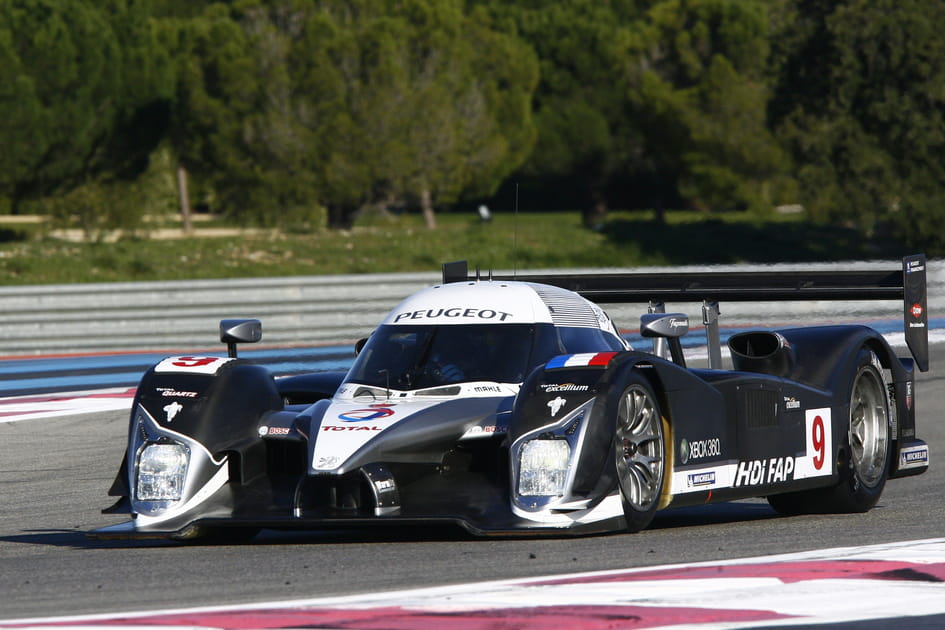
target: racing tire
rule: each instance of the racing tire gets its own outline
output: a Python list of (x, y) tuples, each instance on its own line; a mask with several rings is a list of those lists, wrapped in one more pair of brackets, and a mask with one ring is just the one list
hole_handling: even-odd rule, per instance
[(261, 528), (248, 526), (240, 527), (221, 527), (196, 526), (187, 528), (171, 538), (177, 541), (197, 545), (221, 546), (247, 543), (260, 533)]
[(637, 532), (647, 527), (651, 522), (660, 504), (667, 469), (666, 440), (668, 429), (660, 411), (660, 405), (649, 382), (642, 376), (635, 374), (631, 377), (630, 383), (621, 393), (617, 408), (614, 455), (618, 488), (628, 531)]
[(767, 496), (770, 505), (779, 513), (789, 515), (808, 513), (863, 513), (876, 505), (884, 488), (889, 471), (891, 447), (890, 406), (885, 382), (876, 354), (864, 348), (858, 356), (849, 391), (849, 416), (846, 433), (838, 461), (840, 479), (836, 485), (829, 488)]
[(846, 460), (842, 469), (840, 483), (834, 487), (831, 497), (835, 512), (866, 512), (876, 505), (884, 488), (890, 466), (891, 440), (890, 411), (886, 385), (876, 355), (864, 348), (858, 358), (857, 369), (850, 388), (850, 413), (845, 448)]

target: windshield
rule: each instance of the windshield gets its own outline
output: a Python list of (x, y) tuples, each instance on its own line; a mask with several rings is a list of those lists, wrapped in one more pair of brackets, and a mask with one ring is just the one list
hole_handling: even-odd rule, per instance
[[(375, 331), (358, 356), (346, 379), (349, 382), (401, 390), (415, 390), (461, 382), (484, 381), (503, 383), (521, 383), (533, 361), (533, 341), (535, 337), (535, 324), (509, 324), (508, 325), (382, 326)], [(540, 360), (547, 360), (550, 353), (544, 352)]]

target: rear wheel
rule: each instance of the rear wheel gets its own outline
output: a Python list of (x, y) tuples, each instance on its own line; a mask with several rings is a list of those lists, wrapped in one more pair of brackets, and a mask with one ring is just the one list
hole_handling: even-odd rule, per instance
[(883, 490), (889, 469), (890, 439), (889, 407), (884, 379), (877, 366), (878, 361), (874, 353), (863, 350), (861, 354), (859, 366), (851, 388), (850, 416), (847, 440), (848, 452), (848, 462), (840, 483), (832, 490), (838, 512), (866, 512), (876, 504)]
[(651, 522), (659, 504), (666, 472), (665, 442), (663, 421), (658, 402), (649, 383), (636, 374), (633, 380), (622, 393), (618, 405), (616, 422), (615, 457), (618, 484), (628, 530), (634, 532), (642, 530)]
[(783, 514), (796, 514), (808, 512), (835, 513), (866, 512), (877, 503), (885, 484), (889, 468), (890, 442), (889, 403), (880, 365), (875, 353), (863, 348), (858, 358), (856, 370), (850, 384), (850, 408), (847, 434), (838, 462), (840, 477), (838, 484), (830, 488), (768, 496), (769, 502), (775, 510)]

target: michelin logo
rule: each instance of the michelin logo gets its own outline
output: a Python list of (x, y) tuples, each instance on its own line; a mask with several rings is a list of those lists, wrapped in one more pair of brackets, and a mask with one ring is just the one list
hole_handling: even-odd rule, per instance
[(693, 487), (710, 486), (716, 484), (716, 474), (713, 470), (708, 472), (696, 473), (689, 474), (687, 478), (687, 483), (688, 487)]
[(914, 447), (901, 450), (900, 456), (900, 463), (899, 468), (902, 469), (927, 466), (929, 462), (929, 455), (927, 447)]

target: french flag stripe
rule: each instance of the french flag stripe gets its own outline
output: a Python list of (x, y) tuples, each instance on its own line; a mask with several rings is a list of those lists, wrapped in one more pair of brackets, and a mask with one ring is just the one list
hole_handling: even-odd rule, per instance
[(617, 353), (615, 352), (604, 352), (602, 353), (587, 353), (568, 355), (563, 355), (555, 357), (546, 364), (546, 369), (556, 369), (570, 367), (605, 367)]

